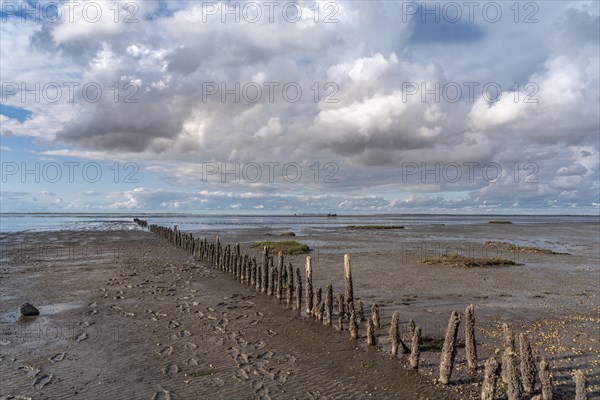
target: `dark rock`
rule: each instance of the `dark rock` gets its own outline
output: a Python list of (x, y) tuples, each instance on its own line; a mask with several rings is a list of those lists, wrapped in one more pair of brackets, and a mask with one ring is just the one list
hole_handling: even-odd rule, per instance
[(40, 314), (39, 310), (35, 307), (29, 303), (25, 303), (20, 306), (20, 311), (22, 316), (35, 316)]

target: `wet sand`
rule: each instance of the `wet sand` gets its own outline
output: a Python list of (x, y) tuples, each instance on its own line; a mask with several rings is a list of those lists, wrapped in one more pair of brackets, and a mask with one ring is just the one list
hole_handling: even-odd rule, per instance
[[(276, 301), (234, 281), (227, 273), (207, 268), (185, 252), (150, 233), (141, 231), (31, 233), (2, 235), (4, 263), (0, 271), (1, 316), (0, 359), (0, 398), (21, 395), (33, 398), (357, 398), (444, 399), (478, 397), (482, 372), (474, 379), (465, 372), (464, 349), (459, 348), (451, 385), (447, 388), (434, 383), (440, 352), (423, 352), (421, 373), (406, 369), (406, 358), (389, 359), (387, 337), (392, 312), (399, 311), (404, 340), (408, 340), (406, 324), (410, 318), (422, 327), (424, 337), (441, 339), (451, 310), (462, 312), (469, 302), (475, 305), (480, 364), (502, 346), (499, 325), (509, 321), (517, 331), (529, 331), (535, 357), (546, 356), (557, 386), (556, 398), (571, 398), (575, 389), (570, 374), (574, 368), (586, 370), (590, 399), (599, 394), (598, 240), (592, 227), (563, 235), (559, 227), (544, 227), (567, 240), (552, 242), (572, 255), (528, 254), (511, 255), (523, 265), (498, 268), (453, 269), (421, 263), (423, 257), (453, 248), (477, 256), (486, 251), (482, 240), (527, 237), (535, 227), (509, 225), (505, 226), (458, 227), (416, 227), (396, 232), (373, 232), (305, 230), (294, 239), (312, 246), (314, 287), (324, 287), (331, 281), (336, 293), (343, 288), (343, 253), (351, 253), (355, 298), (380, 304), (383, 325), (379, 332), (379, 350), (367, 349), (363, 325), (358, 343), (349, 340), (348, 333), (317, 324), (286, 309)], [(278, 232), (249, 230), (228, 232), (221, 242), (239, 242), (248, 253), (253, 240), (277, 240)], [(40, 317), (18, 321), (18, 306), (25, 300), (41, 308)], [(285, 257), (296, 267), (304, 267), (304, 255)], [(204, 232), (209, 239), (219, 232)]]

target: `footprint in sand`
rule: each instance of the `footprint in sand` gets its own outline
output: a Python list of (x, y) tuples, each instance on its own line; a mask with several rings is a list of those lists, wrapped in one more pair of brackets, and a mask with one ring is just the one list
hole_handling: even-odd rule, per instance
[(190, 351), (195, 350), (198, 346), (195, 344), (191, 342), (186, 342), (185, 344), (185, 348)]
[(255, 392), (260, 400), (269, 400), (271, 399), (269, 395), (268, 394), (268, 388), (266, 388), (261, 382), (257, 387)]
[(43, 374), (35, 380), (32, 386), (35, 390), (39, 390), (42, 388), (52, 380), (52, 374)]
[(52, 363), (56, 363), (62, 361), (65, 357), (65, 353), (58, 353), (49, 359)]
[(40, 371), (38, 367), (34, 367), (26, 365), (18, 368), (19, 372), (20, 371), (29, 377), (35, 377)]
[(76, 337), (75, 336), (75, 341), (80, 342), (87, 339), (88, 337), (88, 336), (85, 332), (80, 334)]
[(161, 368), (161, 373), (171, 376), (179, 372), (179, 369), (177, 365), (169, 363), (169, 364), (162, 369)]
[(236, 370), (234, 375), (235, 375), (236, 378), (243, 381), (244, 380), (248, 380), (249, 378), (249, 377), (246, 371), (242, 369), (238, 369), (240, 370)]
[(172, 346), (168, 346), (166, 347), (165, 347), (160, 351), (160, 355), (165, 356), (172, 354), (173, 350), (173, 348)]
[(218, 387), (222, 387), (225, 383), (225, 381), (217, 377), (215, 377), (214, 379), (213, 377), (213, 381)]
[(168, 326), (168, 328), (173, 329), (180, 326), (180, 325), (181, 324), (176, 321), (169, 321)]
[(158, 387), (158, 389), (153, 398), (153, 400), (170, 400), (172, 399), (171, 394), (171, 392), (166, 390), (161, 387)]
[(88, 316), (90, 316), (98, 314), (98, 311), (94, 309), (88, 312), (87, 313)]
[(190, 332), (186, 330), (183, 330), (179, 332), (179, 336), (182, 337), (187, 337), (191, 336), (191, 333)]

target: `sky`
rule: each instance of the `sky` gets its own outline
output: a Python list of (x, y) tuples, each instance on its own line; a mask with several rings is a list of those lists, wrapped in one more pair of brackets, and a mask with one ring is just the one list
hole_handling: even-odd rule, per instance
[(303, 213), (598, 214), (600, 207), (599, 163), (600, 139), (600, 26), (598, 1), (479, 2), (387, 1), (10, 1), (0, 0), (0, 97), (1, 212), (161, 212), (290, 214)]

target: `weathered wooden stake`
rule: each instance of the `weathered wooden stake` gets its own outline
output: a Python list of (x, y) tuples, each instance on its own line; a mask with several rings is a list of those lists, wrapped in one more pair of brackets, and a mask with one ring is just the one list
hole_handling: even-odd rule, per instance
[(377, 304), (373, 303), (371, 306), (371, 318), (373, 322), (375, 328), (379, 328), (380, 326), (380, 321), (379, 308)]
[(305, 266), (306, 274), (306, 315), (307, 317), (311, 316), (313, 308), (313, 298), (314, 296), (312, 282), (312, 266), (311, 257), (307, 255), (306, 260), (306, 268)]
[(420, 354), (421, 331), (421, 327), (415, 326), (412, 334), (411, 349), (411, 353), (409, 358), (410, 364), (413, 369), (418, 369)]
[(326, 291), (326, 300), (325, 304), (326, 312), (326, 320), (325, 318), (326, 325), (330, 326), (332, 324), (333, 310), (333, 290), (332, 285), (330, 282), (327, 286)]
[(343, 319), (345, 312), (345, 304), (344, 297), (343, 293), (338, 293), (338, 328), (341, 332), (343, 329)]
[(349, 302), (348, 304), (349, 316), (349, 328), (350, 338), (353, 339), (357, 339), (358, 335), (358, 327), (356, 322), (356, 318), (354, 306), (353, 302)]
[(358, 302), (358, 312), (359, 322), (365, 322), (364, 309), (363, 303), (360, 299)]
[(260, 288), (262, 293), (266, 293), (267, 292), (268, 280), (268, 266), (269, 258), (268, 247), (264, 245), (263, 252), (262, 260), (261, 279), (261, 288)]
[[(504, 350), (508, 349), (514, 352), (515, 350), (515, 344), (514, 333), (509, 324), (505, 323), (502, 326), (504, 338)], [(509, 378), (507, 374), (509, 372), (504, 367), (507, 361), (504, 357), (507, 357), (510, 352), (503, 351), (502, 362), (501, 377), (504, 384), (509, 384)]]
[(302, 290), (302, 282), (300, 270), (298, 267), (296, 270), (296, 309), (300, 314), (301, 310)]
[(284, 267), (283, 253), (281, 250), (278, 254), (278, 267), (277, 272), (278, 270), (277, 279), (277, 300), (281, 300), (283, 296), (283, 289), (284, 283), (283, 279), (285, 266)]
[(354, 301), (353, 296), (353, 289), (351, 269), (351, 262), (350, 255), (346, 254), (344, 256), (344, 262), (345, 284), (345, 299), (348, 304)]
[(275, 274), (273, 262), (273, 257), (269, 257), (268, 268), (268, 284), (267, 293), (269, 296), (273, 296), (274, 292), (274, 288)]
[(576, 370), (573, 377), (576, 387), (575, 400), (589, 400), (586, 392), (586, 378), (585, 373), (581, 370)]
[(320, 287), (316, 289), (316, 293), (315, 304), (313, 311), (313, 316), (314, 316), (316, 320), (321, 320), (322, 322), (322, 316), (319, 314), (321, 309), (322, 301), (322, 291)]
[(286, 308), (290, 308), (292, 307), (293, 285), (293, 268), (291, 262), (288, 265), (287, 271), (286, 294)]
[(501, 368), (506, 371), (506, 375), (508, 379), (507, 388), (507, 396), (508, 400), (520, 400), (522, 396), (522, 388), (519, 376), (517, 364), (517, 356), (515, 352), (509, 348), (505, 349), (504, 363)]
[(474, 309), (473, 304), (469, 304), (466, 308), (464, 315), (465, 321), (465, 347), (468, 369), (472, 374), (476, 373), (477, 369), (477, 353), (476, 349), (475, 328), (475, 324)]
[(496, 398), (496, 394), (498, 377), (498, 362), (494, 357), (490, 357), (485, 363), (484, 380), (481, 395), (481, 400), (493, 400)]
[(445, 385), (449, 384), (455, 358), (456, 354), (456, 343), (458, 328), (460, 321), (458, 313), (454, 310), (451, 314), (448, 324), (444, 343), (440, 360), (440, 369), (439, 382)]
[(389, 340), (391, 344), (391, 354), (393, 358), (397, 356), (400, 338), (399, 325), (399, 315), (397, 311), (395, 311), (392, 316), (392, 319), (389, 334)]
[(549, 371), (549, 366), (545, 358), (542, 358), (539, 365), (539, 378), (542, 386), (541, 391), (542, 400), (553, 400), (553, 393), (552, 382), (551, 377)]
[(519, 338), (520, 364), (521, 380), (523, 385), (523, 389), (525, 393), (529, 394), (533, 393), (535, 389), (536, 376), (535, 365), (531, 345), (525, 333), (520, 333)]
[(416, 325), (414, 321), (414, 320), (410, 319), (408, 323), (408, 328), (409, 332), (411, 335), (411, 337), (414, 333), (415, 327), (416, 329)]
[(369, 319), (368, 323), (367, 332), (367, 341), (368, 345), (373, 346), (373, 347), (377, 345), (377, 343), (374, 324), (372, 319)]

